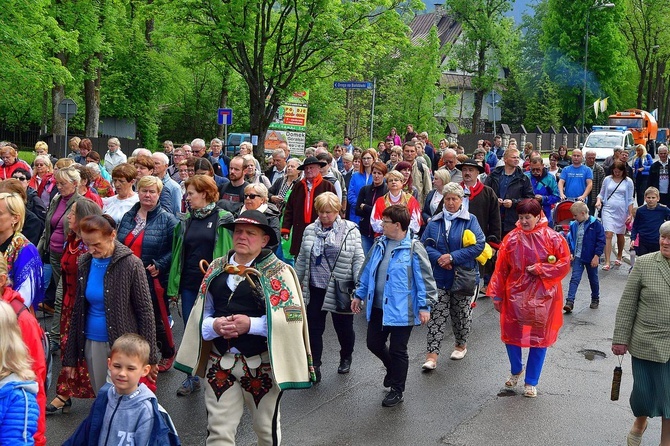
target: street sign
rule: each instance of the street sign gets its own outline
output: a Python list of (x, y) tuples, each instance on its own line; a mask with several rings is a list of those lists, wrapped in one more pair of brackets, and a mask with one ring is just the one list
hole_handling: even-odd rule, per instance
[(58, 113), (63, 117), (68, 120), (76, 114), (77, 110), (77, 105), (72, 99), (66, 98), (61, 101), (58, 106)]
[(218, 120), (217, 118), (218, 125), (232, 125), (233, 119), (233, 110), (229, 108), (219, 108), (218, 111)]
[(341, 81), (339, 82), (334, 82), (333, 88), (346, 89), (373, 89), (373, 83), (365, 81)]
[(258, 135), (252, 135), (251, 138), (251, 142), (253, 146), (257, 146), (258, 144)]
[(485, 101), (490, 105), (495, 106), (502, 100), (501, 96), (497, 91), (493, 90), (492, 91), (486, 94), (485, 97)]

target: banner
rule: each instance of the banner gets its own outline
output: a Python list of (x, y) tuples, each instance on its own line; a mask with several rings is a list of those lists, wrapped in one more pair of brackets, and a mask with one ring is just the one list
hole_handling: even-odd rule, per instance
[(275, 130), (268, 130), (266, 134), (264, 149), (267, 150), (273, 150), (278, 148), (280, 142), (285, 142), (288, 144), (291, 155), (298, 156), (303, 156), (305, 149), (305, 132), (298, 132)]
[(295, 92), (286, 100), (286, 102), (280, 105), (273, 121), (269, 127), (272, 130), (292, 130), (304, 132), (306, 128), (308, 110), (309, 94), (309, 90), (304, 90)]

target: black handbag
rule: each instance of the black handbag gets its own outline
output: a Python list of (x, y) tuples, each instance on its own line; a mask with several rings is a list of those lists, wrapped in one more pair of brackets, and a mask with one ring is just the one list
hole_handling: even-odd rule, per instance
[[(331, 277), (334, 285), (335, 303), (335, 311), (338, 313), (345, 313), (352, 314), (351, 303), (355, 289), (355, 284), (354, 280), (349, 280), (343, 281), (339, 280), (334, 277), (334, 266), (331, 266), (328, 258), (324, 256), (331, 271)], [(348, 236), (353, 229), (352, 227), (347, 233), (341, 246), (334, 263), (336, 265)]]
[(454, 274), (454, 278), (451, 287), (449, 291), (453, 294), (463, 296), (470, 296), (474, 293), (477, 283), (477, 268), (469, 268), (462, 266), (453, 266)]

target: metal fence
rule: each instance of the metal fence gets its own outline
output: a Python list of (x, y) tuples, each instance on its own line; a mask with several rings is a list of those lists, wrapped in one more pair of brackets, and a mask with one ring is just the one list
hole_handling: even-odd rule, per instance
[[(536, 150), (539, 148), (542, 153), (548, 153), (556, 151), (560, 145), (566, 145), (569, 150), (579, 147), (580, 137), (580, 133), (572, 133), (563, 132), (559, 133), (518, 133), (502, 134), (504, 148), (512, 137), (516, 139), (519, 150), (522, 150), (526, 142), (531, 142)], [(492, 142), (495, 135), (490, 133), (449, 135), (448, 139), (453, 142), (457, 143), (465, 148), (465, 153), (471, 155), (476, 148), (479, 140), (487, 140)]]

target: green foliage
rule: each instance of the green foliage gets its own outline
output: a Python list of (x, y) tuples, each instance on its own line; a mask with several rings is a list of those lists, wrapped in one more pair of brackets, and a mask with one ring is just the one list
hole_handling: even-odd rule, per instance
[(537, 126), (543, 129), (548, 129), (551, 125), (558, 129), (561, 124), (561, 106), (556, 85), (550, 81), (548, 74), (544, 73), (542, 77), (535, 93), (528, 102), (525, 123), (527, 130), (533, 129)]

